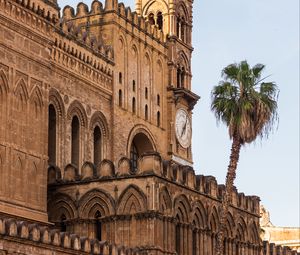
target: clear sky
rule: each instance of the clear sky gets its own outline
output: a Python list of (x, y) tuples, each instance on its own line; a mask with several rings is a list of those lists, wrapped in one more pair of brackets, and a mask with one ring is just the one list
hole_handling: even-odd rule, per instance
[[(194, 18), (193, 39), (194, 52), (192, 61), (193, 75), (193, 89), (201, 98), (194, 110), (193, 121), (193, 148), (194, 164), (197, 174), (212, 175), (216, 177), (219, 183), (224, 183), (229, 157), (231, 142), (228, 137), (227, 128), (221, 124), (217, 126), (215, 118), (210, 109), (210, 93), (213, 86), (219, 83), (221, 70), (229, 64), (243, 60), (247, 60), (250, 65), (261, 63), (266, 65), (265, 75), (272, 75), (268, 80), (276, 82), (280, 90), (279, 101), (278, 100), (280, 122), (277, 130), (269, 136), (268, 140), (259, 141), (242, 149), (235, 183), (239, 191), (249, 195), (256, 195), (261, 198), (261, 202), (270, 211), (272, 223), (278, 226), (299, 226), (299, 0), (195, 0), (193, 14)], [(59, 0), (60, 8), (68, 4), (75, 7), (77, 3), (73, 0)], [(134, 9), (134, 0), (123, 0), (124, 3)], [(91, 0), (83, 1), (90, 6)]]

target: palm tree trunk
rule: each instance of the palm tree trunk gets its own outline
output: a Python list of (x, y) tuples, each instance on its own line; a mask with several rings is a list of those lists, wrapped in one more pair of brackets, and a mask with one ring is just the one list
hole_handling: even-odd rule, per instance
[(222, 201), (222, 205), (220, 215), (220, 220), (219, 231), (217, 239), (216, 252), (217, 255), (223, 255), (224, 247), (224, 234), (226, 230), (226, 221), (228, 212), (229, 204), (230, 206), (232, 200), (232, 196), (233, 184), (236, 177), (236, 171), (239, 158), (240, 149), (242, 144), (241, 141), (240, 137), (238, 135), (234, 135), (233, 138), (232, 146), (231, 150), (230, 161), (226, 178), (225, 189), (225, 193)]

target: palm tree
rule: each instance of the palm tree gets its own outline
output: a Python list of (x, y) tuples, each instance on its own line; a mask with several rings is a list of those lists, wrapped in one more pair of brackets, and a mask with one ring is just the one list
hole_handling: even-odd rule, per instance
[(228, 208), (232, 199), (232, 194), (233, 184), (236, 176), (236, 172), (241, 146), (245, 144), (254, 141), (258, 136), (262, 138), (268, 136), (274, 125), (278, 121), (277, 108), (277, 101), (278, 91), (275, 82), (263, 82), (267, 77), (261, 79), (261, 74), (265, 67), (264, 65), (258, 64), (251, 68), (246, 60), (236, 64), (229, 65), (223, 69), (222, 74), (223, 80), (216, 86), (212, 89), (212, 99), (211, 108), (215, 115), (218, 121), (224, 122), (229, 127), (229, 135), (232, 142), (230, 161), (228, 168), (225, 185), (225, 193), (223, 197), (220, 218), (220, 225), (217, 242), (217, 255), (223, 255), (223, 244)]

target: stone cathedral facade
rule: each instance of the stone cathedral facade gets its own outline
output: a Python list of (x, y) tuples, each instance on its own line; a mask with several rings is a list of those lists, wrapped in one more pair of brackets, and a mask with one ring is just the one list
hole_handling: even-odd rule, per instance
[[(76, 10), (68, 6), (60, 10), (56, 0), (0, 0), (0, 254), (89, 254), (212, 255), (218, 229), (219, 213), (224, 186), (218, 184), (213, 176), (195, 175), (191, 148), (192, 110), (199, 97), (191, 91), (192, 17), (193, 0), (136, 0), (135, 12), (114, 0), (107, 0), (103, 3), (94, 0), (89, 7), (83, 3), (78, 4)], [(226, 255), (249, 255), (272, 254), (294, 254), (289, 249), (263, 244), (259, 236), (259, 197), (247, 196), (236, 191), (233, 195), (233, 200), (228, 217), (225, 244)]]

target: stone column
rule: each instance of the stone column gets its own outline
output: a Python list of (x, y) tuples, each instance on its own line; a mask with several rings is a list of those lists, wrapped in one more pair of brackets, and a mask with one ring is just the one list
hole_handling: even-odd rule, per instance
[[(192, 254), (193, 246), (193, 239), (192, 226), (190, 225), (186, 225), (187, 241), (187, 250), (186, 248), (187, 254), (188, 254), (192, 255), (193, 253)], [(197, 238), (196, 241), (197, 243)]]
[(167, 225), (167, 240), (168, 238), (167, 246), (167, 250), (170, 251), (172, 250), (172, 244), (174, 241), (172, 242), (173, 233), (172, 232), (172, 225), (170, 219), (166, 219)]
[(199, 255), (204, 255), (204, 231), (201, 229), (199, 233), (200, 235), (200, 244), (199, 251)]
[(208, 232), (207, 237), (207, 242), (206, 240), (207, 246), (207, 254), (205, 255), (212, 255), (212, 248), (211, 250), (212, 244), (212, 239), (211, 234), (213, 233)]
[(237, 254), (236, 247), (236, 240), (233, 240), (232, 243), (232, 255), (236, 255)]
[(209, 231), (205, 230), (203, 241), (203, 254), (205, 255), (209, 255), (209, 237), (208, 232)]
[(170, 243), (169, 241), (170, 246), (170, 250), (171, 252), (175, 252), (176, 244), (175, 235), (176, 237), (176, 221), (171, 219), (170, 218), (169, 225), (169, 231), (170, 229), (169, 233)]
[(228, 255), (233, 255), (232, 250), (232, 239), (229, 239), (228, 246)]
[(184, 228), (182, 224), (180, 224), (180, 250), (179, 248), (180, 254), (184, 254)]
[[(196, 255), (200, 255), (200, 231), (198, 228), (196, 231), (196, 245), (195, 249), (196, 247), (196, 252), (195, 253)], [(194, 248), (193, 246), (192, 249)]]

